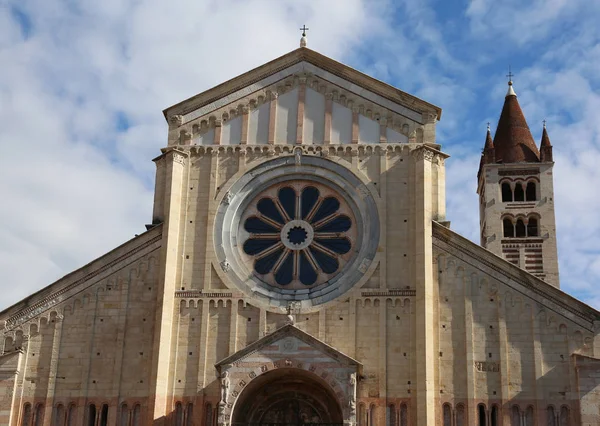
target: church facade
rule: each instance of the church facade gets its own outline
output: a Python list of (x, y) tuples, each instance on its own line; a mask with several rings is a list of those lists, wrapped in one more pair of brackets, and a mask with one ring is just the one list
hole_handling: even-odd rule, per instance
[(168, 142), (157, 159), (154, 207), (147, 231), (0, 313), (0, 424), (14, 426), (244, 426), (248, 425), (471, 426), (591, 426), (600, 424), (600, 313), (560, 290), (553, 201), (552, 148), (545, 127), (539, 149), (533, 140), (513, 89), (510, 85), (494, 138), (488, 131), (477, 179), (481, 218), (481, 246), (452, 231), (445, 212), (445, 154), (436, 140), (436, 123), (441, 117), (441, 109), (306, 48), (304, 39), (300, 48), (164, 111), (169, 126)]

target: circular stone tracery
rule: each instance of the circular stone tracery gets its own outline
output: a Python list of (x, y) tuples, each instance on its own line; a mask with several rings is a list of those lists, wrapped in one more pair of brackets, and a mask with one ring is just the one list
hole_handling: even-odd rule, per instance
[(312, 227), (309, 223), (302, 220), (290, 220), (282, 229), (280, 234), (283, 245), (290, 250), (301, 250), (307, 247), (312, 243), (314, 236), (314, 231)]
[(262, 192), (250, 205), (242, 223), (247, 236), (242, 247), (245, 254), (253, 259), (253, 270), (267, 284), (289, 288), (305, 288), (314, 286), (325, 282), (334, 276), (348, 260), (355, 236), (353, 212), (342, 198), (330, 188), (316, 182), (294, 181), (275, 185)]

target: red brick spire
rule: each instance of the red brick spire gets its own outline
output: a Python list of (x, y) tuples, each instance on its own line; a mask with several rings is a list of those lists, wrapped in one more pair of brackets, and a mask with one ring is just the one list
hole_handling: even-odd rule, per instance
[(509, 87), (493, 141), (495, 152), (495, 162), (502, 163), (540, 162), (540, 154), (532, 136), (512, 85), (512, 81), (509, 81)]
[(490, 164), (495, 162), (495, 151), (490, 128), (490, 123), (488, 123), (487, 128), (486, 140), (485, 142), (480, 161), (478, 176), (481, 172), (482, 167), (486, 164)]
[(547, 131), (546, 126), (546, 122), (544, 119), (543, 131), (540, 146), (540, 158), (542, 162), (553, 162), (552, 147)]

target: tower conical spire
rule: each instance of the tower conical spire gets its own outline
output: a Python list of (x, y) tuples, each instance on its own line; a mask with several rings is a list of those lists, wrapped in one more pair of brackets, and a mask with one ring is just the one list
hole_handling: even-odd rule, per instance
[(508, 84), (508, 90), (493, 141), (495, 152), (496, 162), (503, 163), (540, 162), (540, 155), (520, 106), (511, 80)]
[(491, 134), (490, 125), (488, 122), (487, 126), (487, 130), (486, 139), (484, 147), (484, 151), (495, 148), (494, 147), (494, 146)]
[(553, 161), (552, 149), (552, 145), (549, 138), (546, 127), (546, 122), (544, 119), (542, 136), (540, 146), (540, 160), (543, 162), (549, 162)]

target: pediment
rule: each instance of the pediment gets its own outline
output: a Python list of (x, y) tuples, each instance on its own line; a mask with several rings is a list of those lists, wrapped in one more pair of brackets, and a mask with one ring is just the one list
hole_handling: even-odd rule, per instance
[(215, 367), (219, 370), (224, 366), (240, 362), (254, 364), (268, 363), (283, 358), (317, 360), (320, 364), (327, 363), (337, 364), (356, 368), (359, 372), (363, 369), (361, 363), (291, 324), (288, 324), (242, 349), (217, 363)]
[[(218, 144), (223, 145), (281, 143), (302, 143), (311, 144), (405, 142), (425, 124), (441, 117), (441, 109), (404, 92), (306, 48), (301, 48), (167, 109), (163, 112), (170, 125), (169, 144), (204, 145)], [(296, 119), (303, 115), (303, 124), (298, 124)], [(353, 125), (359, 130), (353, 133)]]

